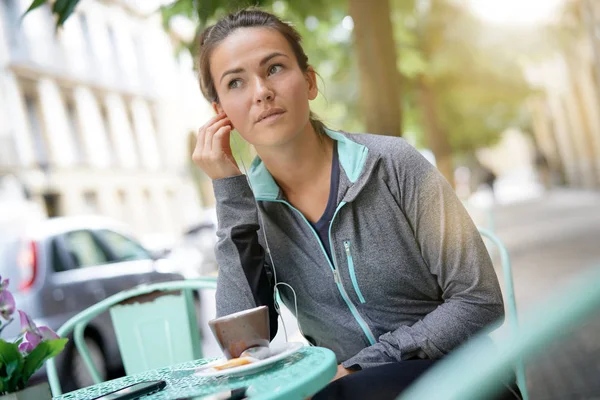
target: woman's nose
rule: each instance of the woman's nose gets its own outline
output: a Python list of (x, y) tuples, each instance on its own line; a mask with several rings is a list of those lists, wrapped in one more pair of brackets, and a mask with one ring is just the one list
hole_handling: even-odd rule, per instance
[(264, 79), (257, 79), (255, 86), (255, 99), (257, 103), (273, 100), (274, 96), (274, 92)]

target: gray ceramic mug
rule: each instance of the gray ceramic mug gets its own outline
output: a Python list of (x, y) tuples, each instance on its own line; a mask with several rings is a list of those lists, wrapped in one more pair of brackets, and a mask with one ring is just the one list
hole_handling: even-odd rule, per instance
[(270, 337), (269, 311), (267, 306), (261, 306), (210, 320), (208, 323), (226, 358), (229, 359), (240, 357), (241, 353), (252, 347), (263, 346), (269, 347)]

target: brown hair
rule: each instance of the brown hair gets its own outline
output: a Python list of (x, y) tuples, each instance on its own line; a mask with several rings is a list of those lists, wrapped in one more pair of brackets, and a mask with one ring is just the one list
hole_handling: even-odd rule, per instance
[[(301, 44), (301, 36), (294, 27), (272, 14), (256, 8), (247, 8), (228, 15), (221, 19), (215, 24), (206, 28), (199, 36), (199, 52), (198, 63), (200, 87), (205, 98), (209, 101), (219, 102), (218, 97), (210, 69), (210, 58), (215, 48), (232, 33), (240, 28), (264, 27), (278, 32), (283, 35), (292, 48), (301, 71), (306, 73), (309, 67), (308, 58)], [(325, 134), (325, 126), (312, 111), (309, 116), (311, 124), (317, 133)]]

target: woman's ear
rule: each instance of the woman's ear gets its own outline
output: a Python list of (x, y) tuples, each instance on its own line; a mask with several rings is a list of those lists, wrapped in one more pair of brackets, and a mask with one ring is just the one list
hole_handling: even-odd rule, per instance
[(305, 74), (306, 79), (308, 86), (308, 98), (309, 100), (313, 100), (317, 97), (318, 93), (318, 88), (317, 84), (316, 73), (313, 67), (309, 65)]
[(212, 103), (212, 107), (216, 114), (223, 112), (223, 108), (222, 107), (218, 102), (214, 101)]

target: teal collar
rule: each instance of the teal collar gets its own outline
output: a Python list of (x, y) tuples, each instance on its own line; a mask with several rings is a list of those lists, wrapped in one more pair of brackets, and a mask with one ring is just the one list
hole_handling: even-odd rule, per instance
[[(349, 180), (353, 183), (357, 181), (363, 171), (367, 159), (368, 151), (366, 147), (351, 140), (342, 133), (326, 129), (325, 131), (327, 135), (338, 142), (338, 154), (340, 164)], [(277, 200), (279, 195), (280, 189), (260, 158), (256, 157), (252, 163), (248, 174), (253, 190), (254, 195), (257, 200), (270, 201)]]

